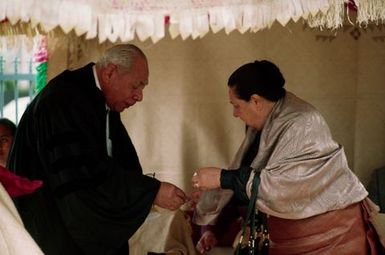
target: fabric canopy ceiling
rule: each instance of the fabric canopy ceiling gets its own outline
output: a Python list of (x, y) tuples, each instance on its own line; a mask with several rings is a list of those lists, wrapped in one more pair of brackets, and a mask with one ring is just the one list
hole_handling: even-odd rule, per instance
[[(0, 20), (13, 26), (26, 24), (46, 34), (59, 26), (65, 34), (73, 30), (77, 36), (85, 35), (86, 39), (98, 38), (99, 42), (109, 41), (115, 42), (119, 39), (124, 42), (132, 40), (136, 36), (143, 41), (150, 37), (154, 43), (164, 37), (167, 28), (172, 38), (179, 36), (183, 39), (203, 37), (210, 30), (215, 33), (222, 29), (229, 33), (234, 30), (255, 32), (268, 27), (276, 20), (284, 26), (291, 20), (296, 21), (301, 18), (307, 21), (309, 26), (330, 29), (339, 28), (344, 21), (345, 5), (350, 0), (0, 0)], [(361, 24), (374, 21), (382, 23), (385, 19), (385, 0), (355, 0), (354, 4), (358, 7), (357, 22)]]

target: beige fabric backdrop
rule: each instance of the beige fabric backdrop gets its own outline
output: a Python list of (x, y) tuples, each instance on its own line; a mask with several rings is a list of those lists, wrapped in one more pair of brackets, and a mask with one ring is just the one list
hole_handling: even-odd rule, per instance
[[(148, 55), (150, 66), (150, 83), (144, 92), (144, 101), (122, 113), (122, 118), (136, 147), (145, 172), (156, 172), (156, 177), (162, 180), (173, 182), (184, 189), (190, 191), (190, 178), (195, 168), (212, 165), (223, 167), (228, 165), (240, 143), (244, 132), (243, 122), (232, 117), (232, 110), (227, 97), (227, 79), (233, 70), (243, 64), (258, 59), (269, 59), (278, 65), (286, 78), (288, 89), (311, 103), (321, 111), (329, 124), (335, 139), (344, 146), (351, 167), (366, 185), (369, 180), (371, 171), (375, 168), (385, 165), (385, 77), (385, 32), (379, 28), (360, 30), (360, 37), (355, 39), (356, 32), (353, 27), (349, 26), (334, 32), (322, 32), (304, 27), (301, 22), (283, 27), (275, 23), (271, 29), (253, 33), (240, 34), (236, 31), (227, 36), (223, 31), (216, 34), (210, 33), (201, 39), (187, 40), (165, 38), (156, 44), (149, 41), (143, 42), (133, 41)], [(76, 68), (96, 59), (107, 44), (98, 46), (96, 41), (86, 42), (65, 38), (51, 40), (51, 45), (61, 46), (50, 54), (49, 73), (50, 78), (67, 67)]]

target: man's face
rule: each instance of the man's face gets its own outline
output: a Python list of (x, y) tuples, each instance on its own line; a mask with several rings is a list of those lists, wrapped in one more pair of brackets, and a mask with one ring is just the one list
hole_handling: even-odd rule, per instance
[(111, 64), (109, 65), (114, 65), (112, 73), (109, 82), (108, 90), (107, 88), (104, 92), (106, 97), (107, 104), (113, 111), (121, 112), (125, 109), (133, 105), (137, 102), (142, 101), (143, 97), (143, 90), (148, 83), (149, 71), (147, 62), (144, 58), (136, 57), (133, 62), (132, 68), (128, 71), (123, 67), (117, 65)]
[(0, 165), (5, 167), (10, 149), (13, 141), (13, 137), (11, 134), (11, 132), (8, 127), (4, 126), (5, 125), (0, 125)]

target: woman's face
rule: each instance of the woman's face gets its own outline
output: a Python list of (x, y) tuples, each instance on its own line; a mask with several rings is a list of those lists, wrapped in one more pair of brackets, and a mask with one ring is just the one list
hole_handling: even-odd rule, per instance
[(11, 133), (11, 131), (8, 127), (4, 125), (0, 125), (0, 165), (4, 167), (6, 166), (7, 161), (9, 152), (13, 141), (13, 137)]
[(233, 116), (237, 118), (239, 118), (247, 125), (254, 128), (259, 129), (258, 126), (259, 116), (258, 118), (258, 113), (255, 101), (251, 99), (252, 100), (246, 101), (244, 100), (239, 98), (236, 93), (234, 87), (230, 87), (229, 90), (229, 100), (233, 107)]

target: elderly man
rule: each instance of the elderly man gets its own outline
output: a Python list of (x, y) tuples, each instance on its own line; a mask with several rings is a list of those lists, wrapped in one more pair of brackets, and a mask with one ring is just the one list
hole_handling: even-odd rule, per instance
[(31, 195), (18, 198), (15, 203), (26, 227), (46, 255), (104, 254), (128, 254), (128, 240), (144, 221), (153, 204), (168, 209), (174, 210), (184, 203), (186, 199), (184, 192), (172, 184), (143, 175), (141, 166), (135, 149), (120, 119), (120, 112), (143, 99), (143, 90), (148, 82), (149, 71), (146, 57), (140, 49), (133, 45), (117, 45), (107, 50), (98, 62), (73, 71), (65, 71), (50, 81), (31, 103), (24, 114), (18, 127), (8, 166), (19, 175), (32, 179), (41, 179), (44, 186)]

